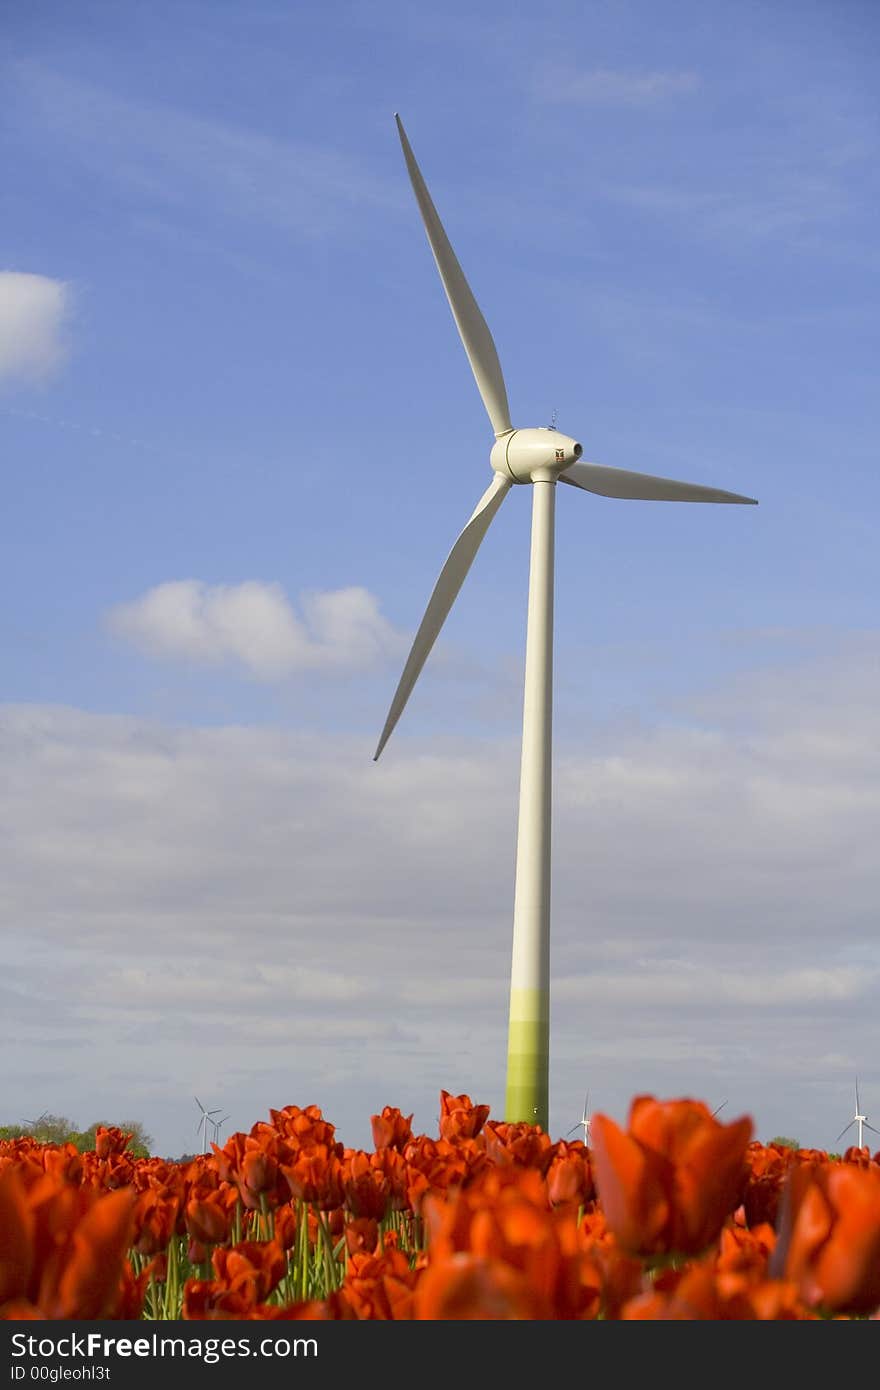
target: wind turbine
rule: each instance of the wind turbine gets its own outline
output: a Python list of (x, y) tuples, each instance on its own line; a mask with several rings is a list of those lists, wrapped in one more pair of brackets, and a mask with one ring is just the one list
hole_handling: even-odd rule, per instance
[(231, 1117), (228, 1113), (219, 1120), (211, 1120), (214, 1132), (214, 1137), (213, 1142), (219, 1144), (220, 1130), (223, 1124)]
[(857, 1079), (855, 1086), (856, 1110), (853, 1118), (837, 1137), (835, 1144), (843, 1137), (854, 1124), (858, 1123), (858, 1147), (863, 1148), (863, 1130), (867, 1129), (875, 1133), (880, 1133), (877, 1129), (868, 1122), (865, 1114), (861, 1113), (858, 1085)]
[(512, 424), (504, 380), (494, 341), (444, 230), (414, 156), (400, 118), (395, 116), (408, 172), (438, 271), (496, 439), (488, 456), (493, 478), (451, 549), (435, 585), (400, 678), (374, 757), (377, 761), (401, 715), (421, 671), (491, 523), (512, 487), (528, 485), (532, 487), (532, 518), (509, 1020), (505, 1117), (508, 1122), (525, 1121), (548, 1129), (549, 1089), (549, 981), (552, 678), (555, 488), (558, 480), (603, 497), (652, 500), (755, 504), (755, 499), (710, 487), (657, 477), (583, 461), (581, 443), (548, 427), (517, 429)]
[(567, 1137), (574, 1133), (576, 1129), (583, 1127), (584, 1133), (584, 1144), (589, 1146), (591, 1124), (588, 1106), (589, 1098), (589, 1091), (587, 1091), (585, 1097), (582, 1119), (568, 1131)]
[(201, 1118), (197, 1126), (197, 1134), (200, 1130), (202, 1134), (202, 1154), (207, 1153), (207, 1125), (216, 1123), (211, 1117), (219, 1113), (219, 1107), (211, 1110), (206, 1110), (202, 1104), (198, 1097), (194, 1097), (198, 1106), (202, 1113)]

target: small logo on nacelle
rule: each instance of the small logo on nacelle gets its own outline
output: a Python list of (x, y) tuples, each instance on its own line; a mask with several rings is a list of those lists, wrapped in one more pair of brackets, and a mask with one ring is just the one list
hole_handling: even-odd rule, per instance
[(564, 461), (565, 457), (565, 451), (562, 449), (555, 449), (555, 455), (556, 461)]

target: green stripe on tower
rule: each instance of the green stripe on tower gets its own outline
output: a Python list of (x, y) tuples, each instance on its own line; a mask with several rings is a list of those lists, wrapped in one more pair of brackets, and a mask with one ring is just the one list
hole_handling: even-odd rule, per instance
[(519, 989), (511, 991), (505, 1118), (507, 1123), (524, 1122), (540, 1126), (547, 1133), (549, 1125), (549, 991)]

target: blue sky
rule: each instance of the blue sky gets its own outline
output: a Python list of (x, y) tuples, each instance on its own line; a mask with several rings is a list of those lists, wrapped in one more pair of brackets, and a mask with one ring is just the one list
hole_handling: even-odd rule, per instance
[(559, 424), (595, 462), (703, 482), (758, 497), (758, 509), (624, 502), (558, 489), (551, 1123), (556, 1138), (578, 1121), (587, 1087), (594, 1107), (622, 1119), (634, 1094), (692, 1094), (754, 1117), (757, 1132), (830, 1147), (852, 1111), (856, 1075), (868, 1115), (879, 1114), (877, 905), (880, 804), (877, 511), (878, 185), (877, 10), (865, 0), (764, 4), (549, 3), (521, 16), (500, 5), (154, 3), (150, 5), (11, 5), (4, 23), (0, 291), (2, 682), (0, 689), (0, 911), (5, 961), (3, 1120), (41, 1112), (138, 1117), (171, 1156), (194, 1144), (197, 1093), (245, 1130), (275, 1105), (319, 1103), (346, 1143), (368, 1146), (370, 1113), (394, 1103), (433, 1133), (439, 1090), (466, 1091), (502, 1117), (530, 495), (516, 488), (497, 517), (381, 762), (371, 757), (411, 639), (445, 555), (488, 482), (491, 433), (426, 243), (393, 123), (399, 110), (437, 207), (499, 349), (515, 425)]

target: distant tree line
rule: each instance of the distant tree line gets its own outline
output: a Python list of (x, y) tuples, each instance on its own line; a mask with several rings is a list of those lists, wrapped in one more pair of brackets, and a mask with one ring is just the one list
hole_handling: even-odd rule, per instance
[(10, 1125), (0, 1126), (0, 1140), (29, 1137), (40, 1143), (72, 1143), (80, 1153), (95, 1149), (97, 1128), (117, 1128), (131, 1136), (127, 1148), (135, 1157), (149, 1157), (153, 1140), (140, 1121), (96, 1121), (83, 1130), (65, 1117), (44, 1113), (39, 1118)]

